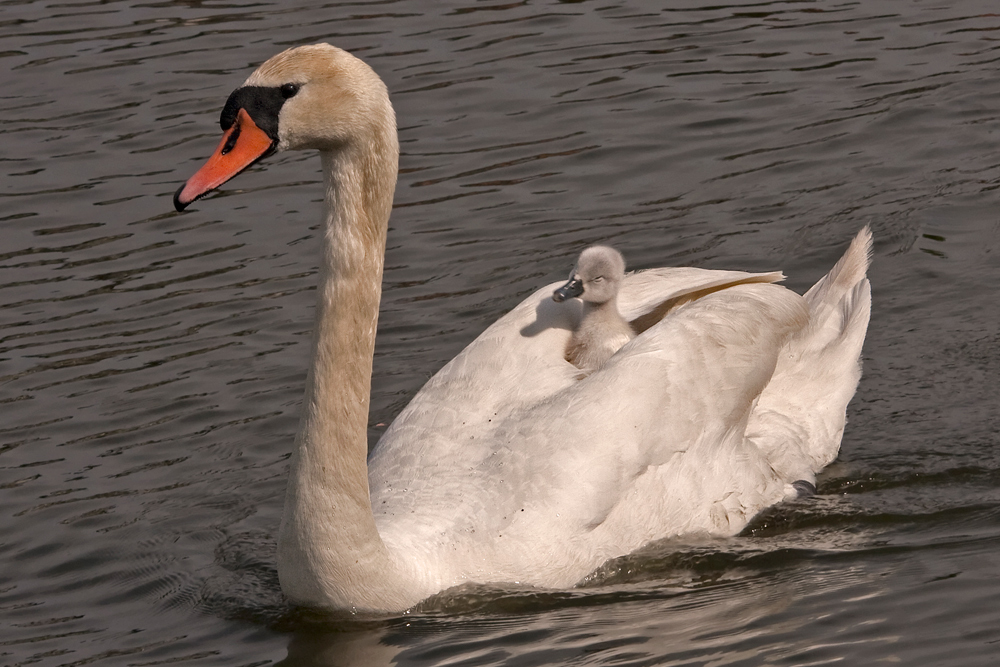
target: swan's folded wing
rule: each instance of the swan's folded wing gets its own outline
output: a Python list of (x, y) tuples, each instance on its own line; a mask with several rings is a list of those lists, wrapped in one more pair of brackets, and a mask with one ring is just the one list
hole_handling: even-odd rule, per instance
[(663, 319), (666, 314), (679, 306), (717, 291), (740, 284), (775, 283), (784, 280), (782, 272), (750, 273), (736, 271), (708, 270), (689, 267), (651, 269), (632, 273), (627, 276), (618, 297), (619, 309), (625, 319), (630, 321), (637, 332), (641, 332)]
[[(756, 399), (771, 379), (780, 349), (809, 319), (803, 298), (777, 285), (749, 284), (722, 290), (684, 306), (623, 347), (606, 366), (538, 408), (532, 421), (549, 424), (547, 435), (561, 438), (544, 446), (552, 453), (546, 460), (560, 462), (547, 472), (554, 497), (568, 503), (561, 516), (576, 514), (581, 529), (608, 533), (608, 543), (621, 545), (621, 539), (638, 540), (633, 549), (648, 539), (689, 531), (724, 532), (739, 530), (749, 517), (781, 496), (780, 487), (758, 449), (744, 439), (746, 424)], [(735, 515), (719, 519), (717, 503), (731, 502)]]
[[(533, 559), (566, 562), (555, 569), (569, 577), (580, 557), (589, 562), (630, 551), (651, 536), (663, 536), (672, 521), (677, 533), (692, 529), (726, 531), (728, 509), (712, 508), (716, 502), (734, 505), (740, 521), (744, 507), (730, 496), (743, 485), (759, 496), (767, 485), (756, 448), (746, 453), (743, 434), (750, 408), (773, 371), (777, 351), (790, 333), (802, 327), (808, 313), (803, 299), (784, 288), (750, 281), (688, 303), (626, 345), (604, 368), (581, 380), (563, 355), (576, 312), (550, 300), (551, 288), (540, 290), (491, 327), (427, 383), (383, 437), (370, 462), (371, 500), (384, 541), (437, 559), (445, 551), (498, 568)], [(673, 295), (691, 293), (692, 281), (669, 281), (659, 294), (644, 282), (645, 300), (630, 296), (634, 308), (651, 310)], [(738, 281), (748, 275), (694, 270), (696, 292), (721, 274)], [(698, 461), (723, 456), (723, 473), (696, 470)], [(745, 512), (758, 511), (764, 501), (747, 500)], [(551, 552), (539, 553), (540, 544), (551, 545)], [(624, 535), (639, 543), (619, 544)]]
[[(578, 382), (579, 371), (565, 360), (566, 345), (580, 316), (581, 302), (574, 300), (558, 304), (551, 300), (552, 291), (561, 283), (554, 283), (536, 292), (492, 325), (432, 377), (390, 426), (374, 451), (369, 467), (375, 470), (400, 467), (398, 461), (419, 450), (433, 452), (435, 457), (472, 463), (489, 454), (484, 445), (471, 442), (468, 433), (486, 433), (512, 413), (537, 404)], [(739, 284), (776, 282), (784, 277), (778, 272), (756, 274), (688, 268), (652, 269), (627, 275), (619, 296), (620, 309), (627, 319), (647, 318), (646, 330), (670, 310), (697, 297)]]

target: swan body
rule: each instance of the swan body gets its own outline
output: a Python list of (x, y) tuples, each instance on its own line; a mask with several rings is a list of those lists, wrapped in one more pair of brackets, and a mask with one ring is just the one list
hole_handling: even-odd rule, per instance
[(579, 322), (574, 328), (566, 352), (566, 359), (585, 374), (597, 369), (609, 360), (621, 347), (635, 336), (634, 330), (618, 311), (617, 298), (621, 284), (625, 277), (625, 264), (622, 255), (612, 248), (605, 246), (590, 246), (582, 252), (568, 282), (553, 292), (552, 299), (558, 303), (570, 297), (580, 297), (584, 309)]
[(628, 553), (653, 540), (692, 533), (735, 535), (760, 510), (794, 494), (793, 481), (809, 480), (838, 454), (847, 404), (860, 378), (859, 357), (871, 307), (866, 273), (871, 249), (871, 233), (863, 229), (831, 272), (803, 297), (775, 284), (783, 275), (683, 268), (657, 269), (625, 275), (617, 291), (617, 308), (638, 334), (585, 378), (564, 354), (583, 313), (578, 299), (556, 304), (550, 297), (558, 283), (543, 287), (491, 326), (431, 379), (387, 430), (368, 459), (366, 437), (371, 371), (387, 227), (399, 157), (394, 115), (384, 84), (368, 66), (340, 49), (322, 44), (291, 49), (268, 60), (230, 97), (222, 113), (223, 139), (214, 155), (174, 196), (179, 210), (275, 150), (317, 148), (323, 159), (327, 215), (319, 280), (316, 327), (301, 424), (293, 449), (276, 562), (282, 590), (292, 602), (308, 606), (365, 611), (399, 611), (449, 587), (469, 582), (508, 582), (547, 587), (570, 587), (608, 559)]

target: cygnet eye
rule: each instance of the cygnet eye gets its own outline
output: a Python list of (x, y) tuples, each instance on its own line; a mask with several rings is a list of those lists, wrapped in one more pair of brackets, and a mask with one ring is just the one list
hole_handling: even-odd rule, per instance
[(288, 99), (296, 95), (299, 91), (301, 87), (300, 84), (292, 83), (287, 83), (280, 86), (280, 91), (284, 99)]
[(604, 277), (602, 276), (598, 276), (593, 279), (593, 282), (602, 282), (604, 279)]

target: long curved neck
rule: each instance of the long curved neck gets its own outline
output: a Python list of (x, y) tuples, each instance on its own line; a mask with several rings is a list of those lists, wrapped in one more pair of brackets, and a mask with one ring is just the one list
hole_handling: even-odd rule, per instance
[(345, 152), (322, 154), (326, 186), (327, 220), (322, 243), (312, 364), (307, 381), (304, 409), (298, 440), (299, 459), (308, 454), (314, 460), (294, 471), (293, 478), (319, 476), (326, 487), (333, 478), (346, 491), (368, 503), (367, 472), (367, 427), (373, 355), (380, 297), (388, 212), (372, 210), (370, 177), (356, 164), (357, 158)]
[(300, 428), (292, 458), (278, 547), (278, 571), (283, 591), (295, 603), (318, 607), (359, 608), (379, 606), (380, 593), (371, 582), (393, 583), (395, 566), (377, 532), (370, 504), (367, 471), (367, 431), (372, 363), (379, 306), (387, 226), (396, 179), (398, 152), (394, 126), (390, 135), (340, 147), (336, 152), (322, 152), (326, 191), (327, 219), (323, 236), (312, 366), (309, 372)]

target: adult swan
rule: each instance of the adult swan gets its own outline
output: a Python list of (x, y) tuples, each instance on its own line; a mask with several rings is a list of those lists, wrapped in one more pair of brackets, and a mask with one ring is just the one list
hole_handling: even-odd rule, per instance
[(370, 382), (387, 226), (397, 173), (398, 149), (394, 115), (384, 83), (367, 65), (342, 50), (321, 44), (290, 49), (266, 61), (229, 98), (220, 116), (224, 136), (214, 155), (174, 196), (178, 211), (274, 150), (318, 149), (323, 162), (326, 208), (313, 356), (278, 541), (277, 567), (283, 591), (292, 602), (315, 607), (375, 611), (402, 611), (432, 594), (466, 582), (507, 582), (546, 587), (570, 587), (605, 561), (657, 539), (691, 533), (734, 535), (759, 511), (813, 484), (817, 472), (837, 456), (847, 406), (860, 378), (859, 357), (870, 313), (870, 287), (865, 277), (871, 246), (870, 232), (862, 231), (836, 266), (803, 297), (775, 284), (781, 273), (754, 274), (681, 268), (651, 270), (629, 275), (621, 286), (618, 308), (639, 334), (598, 370), (584, 378), (564, 356), (580, 308), (578, 299), (555, 304), (550, 297), (556, 284), (545, 286), (491, 326), (428, 382), (386, 432), (369, 459), (366, 443)]

